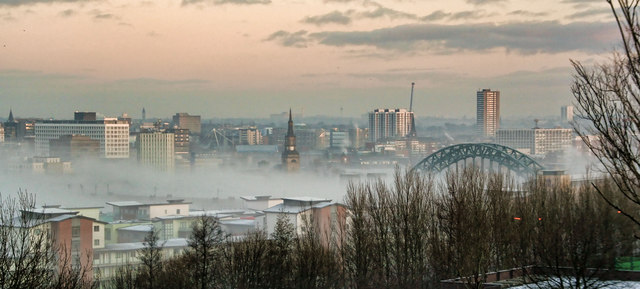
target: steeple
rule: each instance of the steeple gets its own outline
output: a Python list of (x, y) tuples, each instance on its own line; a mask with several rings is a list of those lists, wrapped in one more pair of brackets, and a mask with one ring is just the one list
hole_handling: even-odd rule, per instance
[(289, 115), (288, 126), (287, 137), (292, 136), (296, 137), (293, 131), (293, 128), (292, 113), (290, 108)]
[(12, 111), (11, 107), (10, 110), (10, 114), (9, 112), (8, 122), (15, 122)]
[(296, 137), (294, 133), (293, 128), (292, 113), (290, 108), (288, 126), (288, 130), (286, 136), (285, 135), (284, 149), (282, 153), (282, 161), (283, 169), (288, 172), (294, 172), (299, 170), (300, 166), (300, 156), (296, 148)]

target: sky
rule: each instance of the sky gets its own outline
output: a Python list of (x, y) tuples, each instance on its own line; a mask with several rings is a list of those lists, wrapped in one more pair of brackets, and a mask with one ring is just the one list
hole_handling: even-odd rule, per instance
[(501, 113), (503, 117), (560, 115), (560, 106), (573, 103), (570, 87), (572, 77), (571, 58), (589, 64), (605, 62), (619, 43), (619, 36), (606, 0), (225, 0), (0, 0), (0, 117), (7, 117), (10, 107), (16, 117), (71, 118), (74, 110), (96, 111), (103, 115), (114, 116), (124, 113), (138, 119), (144, 106), (148, 118), (164, 118), (179, 112), (187, 112), (207, 118), (249, 117), (262, 118), (292, 108), (297, 114), (358, 117), (375, 108), (397, 107), (408, 108), (412, 81), (416, 83), (413, 109), (418, 117), (475, 117), (475, 91), (484, 87), (501, 91)]

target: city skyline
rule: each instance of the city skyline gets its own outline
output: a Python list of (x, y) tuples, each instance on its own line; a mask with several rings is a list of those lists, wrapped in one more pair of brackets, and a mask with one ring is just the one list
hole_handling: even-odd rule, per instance
[(265, 117), (289, 107), (306, 115), (361, 116), (374, 107), (409, 107), (410, 82), (416, 82), (414, 109), (416, 116), (475, 117), (475, 91), (480, 88), (500, 89), (505, 117), (517, 115), (556, 115), (559, 107), (571, 103), (570, 84), (572, 71), (569, 58), (591, 63), (604, 60), (617, 43), (617, 31), (606, 1), (518, 1), (514, 0), (406, 1), (335, 1), (206, 0), (136, 1), (5, 0), (0, 2), (0, 49), (0, 108), (12, 108), (21, 117), (32, 116), (66, 118), (70, 110), (93, 111), (112, 116), (126, 113), (137, 119), (145, 106), (149, 117), (167, 116), (181, 110), (204, 117)]

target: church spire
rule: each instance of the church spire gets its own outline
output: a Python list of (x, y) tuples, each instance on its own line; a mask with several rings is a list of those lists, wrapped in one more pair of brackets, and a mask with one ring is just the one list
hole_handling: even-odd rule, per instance
[(290, 108), (289, 115), (288, 126), (287, 137), (291, 136), (295, 136), (293, 130), (292, 112)]
[(289, 114), (288, 129), (287, 133), (285, 137), (284, 149), (282, 155), (282, 164), (285, 171), (292, 172), (298, 171), (300, 167), (300, 156), (296, 148), (296, 138), (293, 129), (292, 113), (290, 108)]
[(11, 107), (10, 109), (10, 114), (9, 112), (8, 122), (13, 122), (15, 121), (13, 115)]

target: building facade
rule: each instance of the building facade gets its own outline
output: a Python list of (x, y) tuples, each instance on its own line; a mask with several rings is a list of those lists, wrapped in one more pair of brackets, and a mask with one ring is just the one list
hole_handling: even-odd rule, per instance
[(534, 128), (532, 129), (499, 129), (496, 133), (496, 143), (516, 149), (524, 153), (534, 155), (544, 155), (548, 153), (555, 152), (564, 151), (571, 147), (573, 142), (573, 129), (555, 128)]
[(136, 145), (137, 151), (137, 157), (138, 163), (163, 171), (172, 171), (175, 166), (175, 149), (174, 144), (175, 138), (173, 133), (161, 132), (150, 132), (146, 133), (139, 133)]
[(369, 113), (369, 140), (372, 142), (377, 142), (385, 139), (401, 137), (406, 137), (411, 131), (413, 112), (410, 112), (405, 109), (397, 109), (376, 109), (372, 112)]
[(572, 106), (562, 106), (561, 109), (561, 121), (565, 122), (569, 122), (573, 121), (574, 113), (574, 107)]
[(179, 128), (184, 129), (189, 129), (191, 134), (199, 135), (201, 132), (201, 117), (198, 115), (190, 115), (187, 113), (177, 113), (173, 117), (173, 125)]
[(500, 114), (500, 91), (493, 91), (490, 89), (483, 89), (477, 92), (477, 122), (476, 122), (478, 134), (484, 137), (493, 137), (499, 128)]
[(50, 155), (50, 141), (58, 139), (63, 136), (72, 135), (84, 135), (100, 142), (100, 156), (103, 158), (109, 158), (118, 159), (129, 158), (129, 126), (126, 122), (120, 121), (115, 118), (105, 118), (104, 120), (90, 121), (60, 120), (49, 120), (35, 123), (35, 144), (36, 154), (42, 156), (46, 156)]

